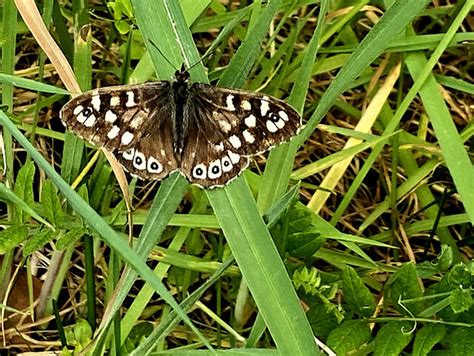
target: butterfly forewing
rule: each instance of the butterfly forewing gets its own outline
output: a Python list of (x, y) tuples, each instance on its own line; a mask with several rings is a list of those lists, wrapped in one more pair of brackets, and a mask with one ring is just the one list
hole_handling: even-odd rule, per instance
[(224, 185), (237, 176), (248, 166), (249, 156), (265, 151), (278, 144), (288, 140), (296, 134), (301, 125), (301, 119), (297, 112), (283, 101), (263, 94), (217, 87), (205, 84), (187, 82), (187, 72), (178, 72), (174, 80), (142, 84), (104, 88), (91, 91), (78, 96), (65, 105), (61, 111), (62, 119), (67, 127), (80, 136), (113, 152), (121, 164), (132, 174), (145, 179), (162, 179), (175, 170), (179, 170), (191, 182), (206, 188), (211, 188)]
[(296, 135), (301, 125), (301, 119), (298, 113), (290, 106), (281, 100), (264, 94), (223, 88), (197, 83), (191, 85), (191, 91), (195, 97), (193, 101), (194, 108), (191, 112), (196, 112), (198, 117), (205, 117), (206, 124), (203, 129), (209, 131), (204, 134), (215, 144), (223, 143), (232, 150), (244, 156), (254, 155), (265, 151), (276, 145), (286, 141)]
[(89, 141), (102, 146), (110, 150), (127, 148), (140, 139), (141, 135), (146, 132), (146, 125), (150, 123), (149, 119), (156, 115), (156, 102), (164, 101), (161, 97), (168, 92), (169, 82), (152, 83), (96, 89), (82, 94), (74, 98), (63, 107), (60, 115), (67, 128), (73, 131), (81, 137)]

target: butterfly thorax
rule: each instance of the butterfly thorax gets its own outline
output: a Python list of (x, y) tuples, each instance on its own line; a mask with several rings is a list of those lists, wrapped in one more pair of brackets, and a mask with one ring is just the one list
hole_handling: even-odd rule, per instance
[(173, 148), (178, 160), (182, 154), (185, 146), (185, 142), (188, 134), (189, 120), (188, 113), (185, 112), (186, 105), (188, 100), (189, 92), (188, 83), (189, 73), (183, 70), (176, 72), (174, 79), (171, 84), (172, 86), (172, 98), (175, 109), (174, 111), (173, 126)]

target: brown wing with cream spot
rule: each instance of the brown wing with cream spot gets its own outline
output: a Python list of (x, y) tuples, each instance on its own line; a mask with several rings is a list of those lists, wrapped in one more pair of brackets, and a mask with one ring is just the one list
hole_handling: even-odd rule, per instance
[(169, 82), (156, 82), (150, 83), (124, 86), (106, 87), (86, 92), (70, 100), (61, 110), (60, 116), (66, 127), (82, 138), (110, 150), (127, 148), (140, 139), (144, 132), (143, 127), (149, 124), (150, 117), (156, 117), (155, 113), (156, 103), (163, 100), (162, 96), (168, 94)]
[(188, 139), (181, 163), (181, 170), (191, 182), (207, 188), (219, 187), (224, 185), (237, 176), (248, 166), (249, 156), (263, 152), (278, 144), (289, 140), (296, 134), (301, 126), (301, 119), (298, 113), (283, 101), (278, 99), (261, 94), (227, 89), (203, 84), (195, 83), (191, 85), (188, 105), (189, 125)]
[(189, 136), (181, 163), (181, 171), (191, 183), (196, 184), (205, 188), (213, 188), (222, 186), (228, 183), (239, 175), (248, 165), (249, 161), (248, 157), (236, 153), (228, 144), (218, 143), (211, 142), (197, 127), (193, 127), (192, 130), (198, 134)]
[(297, 134), (302, 124), (300, 115), (289, 105), (282, 100), (263, 94), (217, 87), (204, 84), (194, 83), (191, 87), (194, 109), (198, 116), (206, 118), (199, 120), (204, 136), (208, 137), (212, 143), (218, 143), (223, 139), (230, 144), (233, 150), (241, 155), (252, 155), (261, 153), (279, 144), (289, 140)]

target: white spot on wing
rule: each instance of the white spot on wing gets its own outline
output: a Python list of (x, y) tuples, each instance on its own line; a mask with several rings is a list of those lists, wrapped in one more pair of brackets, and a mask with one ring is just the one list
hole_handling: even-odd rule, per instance
[(228, 121), (224, 120), (220, 120), (219, 119), (218, 124), (223, 131), (227, 133), (228, 132), (230, 131), (232, 127), (230, 123)]
[(244, 99), (241, 103), (241, 108), (245, 110), (251, 110), (252, 107), (249, 101), (245, 100)]
[(144, 170), (146, 167), (146, 161), (145, 156), (144, 154), (137, 151), (134, 156), (133, 159), (133, 165), (136, 169), (140, 170)]
[(87, 120), (88, 116), (85, 116), (82, 111), (77, 117), (78, 118), (76, 118), (79, 123), (83, 123)]
[(93, 107), (95, 111), (100, 112), (101, 100), (99, 95), (93, 95), (91, 101), (92, 107)]
[(250, 143), (251, 144), (255, 142), (255, 138), (248, 130), (244, 130), (243, 132), (243, 136), (246, 142)]
[(125, 105), (127, 107), (132, 107), (138, 105), (135, 102), (135, 95), (133, 91), (129, 91), (127, 92), (126, 93), (127, 97), (127, 101)]
[(144, 119), (144, 116), (136, 115), (129, 124), (131, 128), (137, 129), (142, 123)]
[(275, 121), (275, 125), (279, 128), (277, 129), (282, 129), (285, 125), (285, 121), (281, 119), (276, 122)]
[(74, 115), (78, 115), (83, 109), (83, 106), (82, 105), (78, 105), (78, 106), (74, 108), (73, 113)]
[(232, 146), (237, 149), (241, 147), (241, 140), (235, 135), (233, 135), (229, 137), (229, 141)]
[(110, 101), (110, 106), (113, 107), (114, 107), (120, 104), (120, 97), (118, 96), (111, 96)]
[(261, 101), (261, 107), (260, 105), (261, 115), (262, 117), (266, 115), (270, 109), (268, 100), (270, 99), (266, 96), (264, 96)]
[(120, 128), (118, 126), (114, 125), (110, 130), (107, 135), (107, 136), (109, 139), (113, 139), (117, 137), (120, 131)]
[(219, 144), (214, 146), (215, 150), (219, 152), (223, 151), (224, 149), (224, 145), (222, 142), (220, 143)]
[(127, 145), (131, 143), (134, 137), (132, 133), (128, 131), (127, 131), (122, 135), (121, 140), (121, 144), (123, 145)]
[(228, 155), (232, 163), (234, 164), (238, 163), (240, 159), (240, 155), (237, 154), (231, 151), (228, 151)]
[(273, 133), (278, 131), (278, 128), (273, 121), (269, 120), (267, 120), (266, 123), (266, 127), (268, 131)]
[(108, 110), (105, 114), (105, 121), (107, 122), (114, 123), (116, 121), (117, 117), (117, 115), (113, 112), (110, 110)]
[(288, 117), (287, 113), (284, 111), (279, 111), (279, 113), (278, 113), (281, 118), (285, 121), (288, 121), (289, 120)]
[(163, 171), (163, 167), (161, 163), (153, 157), (149, 157), (148, 159), (147, 166), (147, 170), (151, 173), (160, 173)]
[(231, 95), (231, 94), (227, 96), (226, 100), (227, 110), (231, 111), (235, 111), (236, 109), (233, 102), (234, 95)]
[(208, 178), (211, 179), (215, 179), (219, 178), (222, 174), (221, 165), (220, 160), (215, 160), (210, 163), (208, 171)]
[(222, 168), (223, 172), (228, 172), (232, 170), (233, 166), (233, 165), (229, 157), (227, 156), (226, 156), (222, 158), (221, 163)]
[(127, 160), (132, 160), (134, 156), (134, 151), (136, 151), (132, 148), (128, 150), (127, 150), (122, 153), (122, 157)]
[(256, 117), (254, 115), (250, 115), (244, 119), (244, 122), (247, 127), (252, 128), (256, 126)]
[(192, 175), (194, 178), (201, 179), (205, 179), (207, 175), (206, 165), (202, 164), (202, 163), (195, 166), (192, 171)]
[(93, 114), (92, 114), (85, 120), (84, 125), (84, 126), (89, 127), (90, 127), (94, 126), (97, 120), (96, 116)]

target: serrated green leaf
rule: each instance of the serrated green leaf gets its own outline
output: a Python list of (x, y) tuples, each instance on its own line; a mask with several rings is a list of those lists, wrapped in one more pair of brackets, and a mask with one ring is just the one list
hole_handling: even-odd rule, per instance
[(373, 296), (362, 280), (353, 268), (349, 266), (347, 266), (342, 273), (342, 280), (343, 284), (342, 287), (344, 294), (344, 299), (354, 312), (360, 315), (368, 318), (374, 313), (376, 304)]
[(86, 228), (82, 227), (76, 227), (78, 228), (73, 228), (67, 232), (57, 241), (56, 246), (57, 250), (62, 250), (73, 244), (74, 242), (86, 234), (88, 231)]
[(61, 205), (57, 189), (54, 185), (50, 179), (44, 181), (41, 193), (41, 203), (43, 208), (44, 216), (55, 226), (60, 225), (63, 219), (63, 214)]
[[(407, 263), (390, 278), (388, 285), (390, 298), (393, 303), (401, 313), (406, 314), (406, 310), (399, 305), (401, 299), (403, 304), (403, 300), (421, 297), (423, 293), (418, 281), (418, 277), (415, 265), (412, 263)], [(421, 311), (422, 307), (421, 303), (410, 303), (403, 306), (411, 311), (410, 312), (416, 315)]]
[(28, 231), (26, 225), (14, 225), (0, 232), (0, 253), (3, 254), (9, 251), (18, 245), (25, 240), (28, 236)]
[(338, 355), (345, 355), (352, 351), (356, 351), (358, 348), (369, 340), (371, 335), (371, 331), (368, 324), (362, 321), (354, 320), (344, 321), (344, 322), (333, 330), (329, 335), (326, 344)]
[(459, 356), (472, 355), (474, 348), (474, 328), (458, 327), (452, 333), (448, 335), (447, 340), (448, 347), (447, 351), (449, 355)]
[(456, 288), (458, 289), (451, 291), (450, 298), (451, 306), (452, 310), (456, 313), (460, 313), (468, 310), (473, 304), (472, 291), (469, 289)]
[(294, 233), (288, 235), (286, 244), (285, 248), (288, 253), (293, 256), (299, 258), (309, 258), (313, 256), (323, 245), (326, 240), (322, 237), (318, 229), (314, 227), (309, 227), (305, 231)]
[(411, 340), (413, 335), (410, 331), (414, 324), (407, 322), (389, 322), (380, 329), (375, 339), (374, 356), (397, 356), (401, 354), (404, 348), (408, 345)]
[(0, 183), (0, 200), (7, 201), (12, 203), (16, 206), (24, 210), (28, 214), (38, 221), (42, 223), (52, 229), (55, 229), (52, 225), (38, 214), (32, 207), (27, 204), (21, 199), (12, 191), (8, 188), (2, 183)]
[(463, 263), (459, 263), (451, 269), (446, 277), (447, 281), (452, 287), (457, 288), (460, 286), (463, 288), (468, 288), (472, 286), (471, 272), (467, 266)]
[(332, 308), (328, 308), (328, 306), (320, 302), (320, 300), (316, 300), (316, 302), (311, 307), (307, 314), (308, 319), (314, 332), (315, 336), (322, 337), (327, 337), (333, 329), (335, 329), (339, 324), (338, 318), (333, 311)]
[(416, 334), (414, 343), (413, 348), (413, 356), (423, 356), (427, 355), (438, 342), (440, 342), (446, 333), (446, 327), (441, 324), (428, 324), (419, 330)]
[(55, 231), (48, 229), (43, 229), (38, 232), (32, 235), (30, 239), (26, 242), (23, 251), (23, 256), (28, 256), (42, 247), (47, 243), (51, 241), (55, 236)]
[[(14, 187), (14, 193), (24, 202), (29, 206), (32, 207), (34, 203), (33, 186), (33, 182), (35, 171), (35, 166), (33, 161), (30, 161), (23, 165), (20, 169), (17, 176)], [(22, 223), (26, 222), (31, 217), (20, 206), (14, 206), (16, 207), (15, 211), (18, 221)]]

